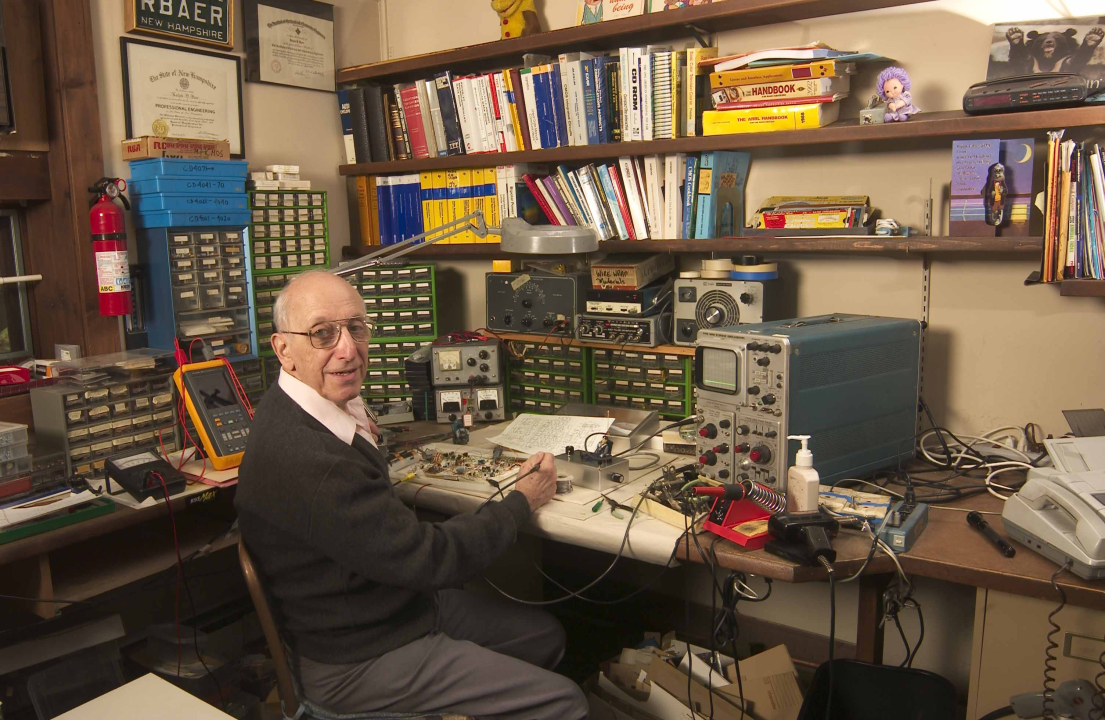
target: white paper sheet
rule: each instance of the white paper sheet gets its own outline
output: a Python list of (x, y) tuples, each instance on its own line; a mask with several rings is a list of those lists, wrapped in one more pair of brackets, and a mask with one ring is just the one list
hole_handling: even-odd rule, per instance
[[(503, 433), (488, 440), (510, 449), (530, 454), (544, 451), (556, 455), (563, 454), (567, 445), (582, 449), (588, 436), (594, 433), (606, 433), (614, 422), (614, 418), (602, 418), (550, 415), (522, 414), (517, 417)], [(592, 438), (592, 448), (597, 442), (596, 438)]]

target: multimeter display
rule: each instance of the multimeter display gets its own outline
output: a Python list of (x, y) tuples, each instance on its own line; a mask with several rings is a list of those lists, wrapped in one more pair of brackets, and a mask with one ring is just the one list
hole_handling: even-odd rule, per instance
[(244, 452), (249, 435), (250, 417), (231, 386), (228, 369), (219, 362), (216, 366), (184, 372), (182, 379), (185, 391), (191, 401), (189, 410), (194, 413), (193, 421), (202, 424), (204, 433), (212, 447), (205, 449), (216, 458), (224, 458)]

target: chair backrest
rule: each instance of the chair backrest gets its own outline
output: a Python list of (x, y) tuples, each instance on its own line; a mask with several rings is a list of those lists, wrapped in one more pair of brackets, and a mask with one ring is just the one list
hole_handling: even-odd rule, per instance
[(829, 663), (825, 662), (817, 669), (798, 716), (798, 720), (883, 720), (888, 717), (897, 720), (931, 720), (957, 717), (957, 697), (953, 684), (942, 676), (924, 670), (872, 664), (850, 659), (837, 659), (832, 662), (833, 678), (831, 718), (826, 717), (826, 708), (829, 698)]
[(243, 539), (239, 538), (239, 559), (244, 578), (274, 662), (277, 678), (277, 686), (285, 717), (296, 717), (299, 704), (295, 694), (290, 664), (265, 592)]

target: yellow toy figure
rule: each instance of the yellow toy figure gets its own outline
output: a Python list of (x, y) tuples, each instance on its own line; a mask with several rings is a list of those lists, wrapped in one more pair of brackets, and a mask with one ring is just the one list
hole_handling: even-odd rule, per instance
[(506, 39), (533, 35), (541, 32), (540, 25), (535, 6), (535, 0), (491, 0), (491, 5), (501, 18), (501, 39)]

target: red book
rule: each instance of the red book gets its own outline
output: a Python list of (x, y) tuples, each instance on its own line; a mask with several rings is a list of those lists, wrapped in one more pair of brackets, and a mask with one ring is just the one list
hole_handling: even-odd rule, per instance
[(503, 122), (505, 108), (501, 107), (499, 100), (500, 98), (495, 78), (496, 73), (490, 73), (486, 75), (489, 86), (492, 105), (493, 118), (495, 126), (494, 136), (499, 147), (499, 152), (506, 152), (505, 137), (504, 130), (505, 126)]
[(420, 109), (417, 88), (412, 84), (401, 88), (401, 101), (407, 122), (407, 131), (410, 141), (413, 156), (418, 159), (430, 157), (426, 137), (426, 130)]
[(799, 98), (773, 98), (745, 101), (716, 103), (715, 110), (731, 110), (787, 106), (803, 104), (817, 104), (833, 102), (842, 98), (845, 94), (829, 95)]
[(560, 224), (550, 206), (544, 195), (544, 189), (532, 174), (524, 174), (523, 179), (533, 196), (551, 224), (556, 225)]
[(618, 168), (616, 165), (609, 165), (607, 168), (611, 179), (621, 214), (626, 227), (628, 236), (630, 240), (636, 240), (634, 225)]

